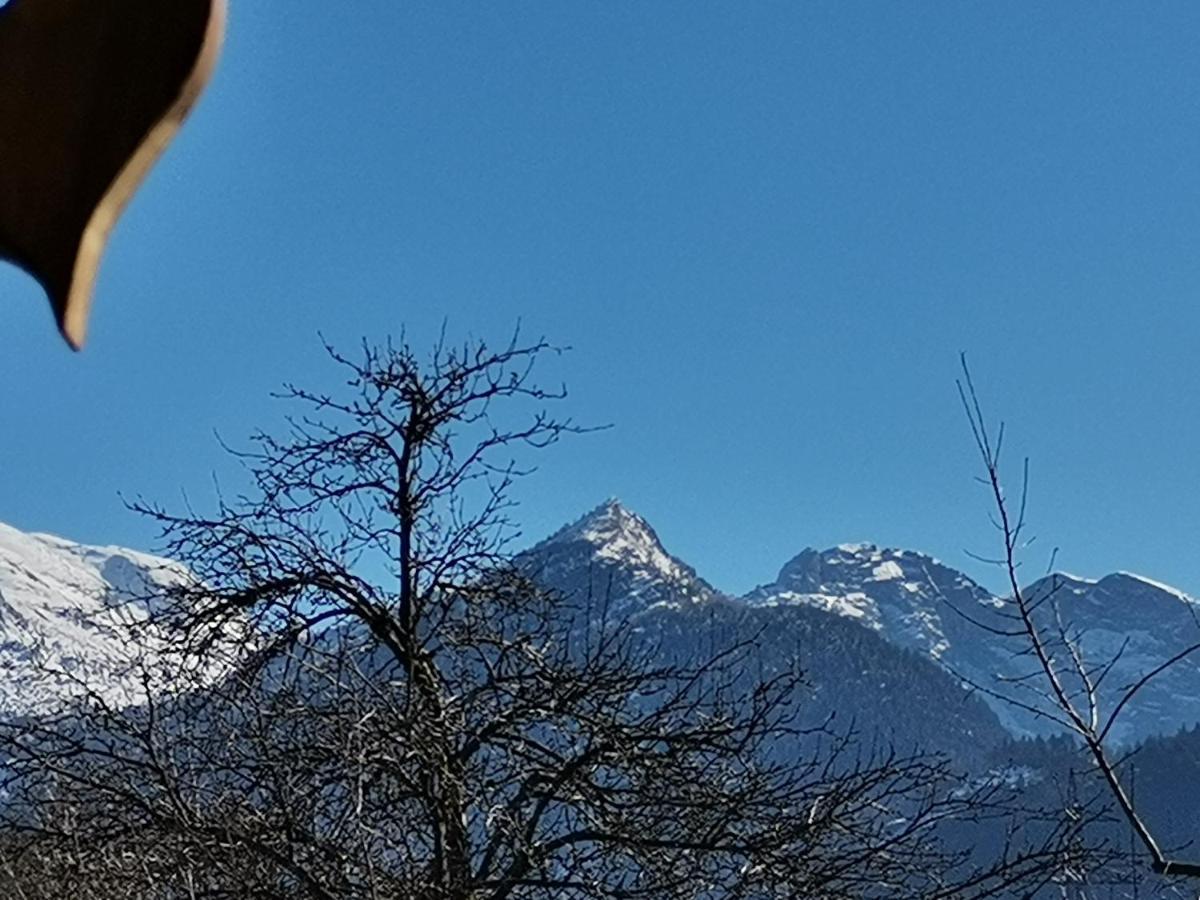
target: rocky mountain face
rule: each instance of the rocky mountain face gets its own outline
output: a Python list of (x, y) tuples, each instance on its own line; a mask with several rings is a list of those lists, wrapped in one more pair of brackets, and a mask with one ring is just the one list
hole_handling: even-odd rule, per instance
[(121, 548), (85, 546), (44, 534), (26, 534), (0, 523), (0, 709), (11, 715), (45, 710), (72, 691), (71, 679), (75, 676), (101, 686), (115, 702), (131, 702), (140, 696), (140, 684), (127, 670), (138, 648), (131, 647), (119, 625), (147, 618), (146, 602), (156, 588), (184, 577), (180, 566), (156, 557)]
[[(1030, 801), (1054, 808), (1086, 778), (1091, 765), (1068, 737), (1045, 738), (1037, 723), (967, 687), (968, 682), (989, 683), (996, 673), (1020, 674), (1022, 663), (970, 620), (994, 622), (1004, 604), (964, 574), (920, 553), (855, 544), (802, 552), (783, 566), (775, 579), (738, 598), (725, 595), (667, 550), (646, 520), (611, 500), (523, 553), (517, 560), (526, 571), (567, 596), (584, 614), (580, 627), (632, 629), (672, 658), (703, 659), (733, 642), (752, 642), (756, 651), (746, 659), (745, 684), (798, 664), (807, 681), (791, 700), (798, 725), (825, 725), (833, 733), (858, 735), (850, 753), (943, 751), (975, 778), (1000, 779)], [(114, 703), (138, 703), (143, 688), (128, 667), (131, 653), (122, 625), (146, 620), (153, 595), (188, 574), (170, 561), (119, 548), (82, 546), (52, 536), (25, 534), (0, 524), (0, 716), (45, 713), (70, 696), (70, 675), (101, 685)], [(1104, 703), (1200, 635), (1196, 600), (1140, 576), (1119, 573), (1094, 581), (1066, 575), (1050, 576), (1026, 589), (1048, 626), (1055, 610), (1088, 659), (1117, 659), (1102, 680)], [(1178, 731), (1200, 721), (1200, 669), (1187, 659), (1137, 694), (1117, 738), (1141, 746), (1123, 771), (1146, 819), (1164, 842), (1182, 847), (1195, 838), (1200, 764), (1200, 730)], [(987, 860), (1003, 852), (1010, 834), (993, 822), (980, 822), (969, 833), (957, 822), (952, 836)], [(781, 760), (794, 760), (812, 748), (796, 740), (770, 749)], [(1105, 834), (1117, 846), (1128, 840), (1127, 829), (1116, 819)], [(1146, 881), (1140, 889), (1145, 896), (1175, 896)], [(69, 676), (46, 679), (46, 669)]]
[[(986, 690), (999, 690), (1033, 705), (1046, 706), (1033, 692), (1012, 686), (1033, 668), (1022, 641), (1008, 641), (979, 626), (1009, 631), (1016, 623), (1005, 617), (1004, 603), (965, 575), (921, 553), (849, 543), (826, 551), (807, 549), (784, 566), (775, 581), (755, 589), (744, 599), (752, 605), (770, 607), (805, 605), (857, 621), (894, 644), (928, 657), (967, 683), (985, 689), (984, 696), (1006, 727), (1017, 735), (1049, 734), (1057, 730), (1052, 723), (986, 694)], [(1060, 625), (1082, 652), (1083, 659), (1095, 678), (1111, 659), (1115, 661), (1097, 690), (1101, 713), (1113, 709), (1122, 693), (1143, 675), (1200, 639), (1200, 606), (1189, 596), (1139, 576), (1119, 572), (1095, 582), (1057, 573), (1024, 588), (1046, 635), (1058, 635)], [(1130, 743), (1200, 721), (1200, 656), (1182, 660), (1138, 692), (1123, 712), (1111, 734), (1119, 742)], [(1065, 658), (1062, 646), (1052, 637), (1058, 653)]]
[(564, 527), (520, 556), (522, 565), (544, 583), (583, 603), (590, 601), (595, 609), (616, 616), (632, 614), (661, 604), (676, 606), (709, 602), (719, 593), (700, 577), (693, 568), (666, 552), (654, 530), (642, 517), (624, 507), (618, 500), (610, 499), (576, 521)]
[(911, 551), (883, 549), (871, 544), (844, 544), (826, 551), (807, 549), (784, 565), (774, 582), (756, 588), (743, 599), (751, 605), (765, 607), (807, 605), (851, 619), (883, 636), (889, 643), (909, 649), (962, 676), (976, 676), (997, 670), (1004, 654), (971, 623), (995, 615), (996, 601), (989, 592), (966, 576), (928, 556)]
[[(776, 579), (753, 590), (743, 600), (753, 606), (777, 609), (800, 605), (820, 609), (854, 621), (884, 638), (889, 644), (912, 651), (952, 674), (960, 685), (993, 686), (995, 672), (1008, 672), (1013, 661), (1009, 649), (973, 623), (990, 621), (998, 612), (998, 600), (967, 576), (926, 555), (910, 551), (887, 549), (864, 543), (842, 545), (822, 552), (808, 548), (784, 565)], [(1013, 708), (981, 693), (1008, 730), (1024, 734), (1037, 726)]]
[(994, 602), (990, 594), (967, 577), (932, 558), (912, 551), (882, 549), (870, 544), (844, 544), (825, 552), (808, 548), (784, 565), (774, 582), (758, 587), (743, 599), (756, 606), (808, 605), (853, 619), (884, 636), (889, 640), (937, 661), (951, 655), (963, 636), (960, 624), (968, 624), (966, 619), (946, 615), (950, 605), (968, 612), (988, 609)]

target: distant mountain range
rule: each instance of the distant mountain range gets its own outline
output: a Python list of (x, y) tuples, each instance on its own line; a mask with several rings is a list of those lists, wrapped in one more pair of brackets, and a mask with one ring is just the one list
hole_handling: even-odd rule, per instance
[[(1013, 657), (1000, 639), (972, 623), (998, 614), (1001, 602), (966, 575), (923, 553), (847, 543), (824, 551), (806, 549), (782, 566), (776, 577), (739, 598), (724, 594), (664, 548), (649, 522), (612, 499), (519, 555), (517, 563), (580, 610), (579, 628), (623, 628), (651, 638), (659, 653), (700, 658), (733, 641), (752, 641), (756, 649), (745, 683), (798, 662), (807, 681), (791, 702), (801, 722), (859, 735), (854, 752), (926, 750), (948, 753), (971, 778), (1002, 779), (1033, 801), (1054, 807), (1093, 765), (1074, 743), (969, 685), (991, 683), (995, 673), (1018, 678), (1026, 663)], [(0, 524), (0, 714), (21, 716), (51, 711), (71, 694), (73, 676), (97, 686), (115, 703), (138, 704), (143, 694), (117, 627), (145, 620), (155, 589), (187, 575), (173, 562), (122, 548), (85, 546), (47, 535), (26, 534)], [(1066, 626), (1091, 659), (1118, 659), (1104, 679), (1106, 700), (1200, 634), (1195, 599), (1144, 577), (1118, 572), (1094, 581), (1059, 573), (1027, 588), (1034, 601), (1052, 596)], [(1118, 740), (1139, 746), (1122, 767), (1122, 777), (1162, 841), (1185, 847), (1200, 827), (1200, 668), (1191, 660), (1156, 680), (1129, 705)], [(979, 853), (1002, 853), (1005, 833), (984, 827), (971, 840)], [(1099, 827), (1115, 847), (1128, 843), (1128, 829), (1118, 817)], [(1142, 896), (1174, 896), (1169, 888), (1147, 877), (1138, 890)], [(46, 669), (68, 677), (44, 679)]]
[[(783, 566), (776, 577), (740, 598), (724, 595), (703, 579), (693, 567), (669, 554), (648, 522), (615, 500), (608, 501), (527, 551), (522, 558), (547, 583), (571, 595), (607, 596), (612, 616), (654, 615), (661, 622), (680, 615), (703, 635), (705, 626), (695, 621), (702, 610), (722, 621), (742, 620), (741, 629), (760, 628), (775, 644), (793, 638), (819, 698), (824, 691), (831, 707), (854, 710), (859, 723), (877, 724), (874, 710), (887, 704), (894, 719), (897, 702), (909, 724), (932, 711), (919, 708), (926, 686), (946, 682), (955, 716), (973, 708), (964, 697), (984, 701), (1006, 733), (1017, 736), (1052, 733), (1053, 727), (976, 688), (997, 688), (996, 675), (1017, 679), (1029, 671), (1029, 660), (1013, 655), (1020, 643), (1007, 644), (976, 623), (1012, 626), (1001, 618), (1001, 601), (967, 575), (921, 553), (857, 542), (822, 551), (806, 548)], [(1033, 583), (1025, 591), (1038, 604), (1045, 625), (1054, 607), (1092, 665), (1117, 659), (1101, 685), (1102, 702), (1111, 705), (1119, 692), (1192, 641), (1200, 640), (1200, 605), (1184, 593), (1141, 576), (1116, 572), (1093, 582), (1059, 572)], [(1200, 658), (1184, 660), (1151, 682), (1124, 711), (1112, 737), (1129, 744), (1200, 722)], [(879, 683), (873, 691), (858, 683), (882, 666), (904, 674), (907, 686)], [(970, 712), (975, 738), (990, 730)], [(846, 629), (848, 623), (877, 640)]]
[[(660, 634), (666, 653), (700, 653), (722, 640), (753, 639), (760, 645), (760, 666), (768, 669), (798, 660), (809, 682), (805, 710), (813, 720), (832, 714), (840, 726), (891, 741), (944, 749), (966, 757), (990, 751), (1011, 737), (1048, 733), (1047, 726), (969, 686), (994, 684), (994, 675), (1019, 676), (1027, 664), (971, 621), (997, 615), (999, 600), (966, 575), (920, 552), (849, 543), (823, 551), (806, 549), (782, 566), (777, 576), (740, 598), (724, 594), (664, 548), (649, 522), (612, 499), (519, 555), (519, 563), (548, 585), (593, 608), (594, 616)], [(47, 699), (24, 687), (39, 664), (76, 672), (115, 672), (123, 660), (111, 626), (144, 615), (145, 586), (183, 576), (180, 568), (165, 560), (125, 549), (88, 547), (45, 535), (29, 535), (0, 524), (0, 706), (21, 712), (35, 709)], [(1063, 574), (1042, 579), (1027, 590), (1036, 598), (1052, 592), (1067, 624), (1092, 660), (1120, 656), (1105, 680), (1106, 699), (1200, 634), (1197, 602), (1181, 592), (1139, 576), (1119, 572), (1094, 581)], [(1156, 680), (1130, 704), (1114, 737), (1130, 743), (1200, 723), (1200, 661), (1187, 660)]]
[[(1032, 692), (1012, 687), (1033, 668), (1030, 659), (1013, 654), (1027, 646), (1021, 639), (1009, 642), (981, 628), (980, 623), (1007, 631), (1015, 622), (1004, 618), (998, 599), (967, 576), (930, 557), (910, 551), (879, 548), (869, 544), (849, 544), (825, 551), (805, 550), (784, 566), (776, 580), (751, 592), (744, 601), (759, 606), (808, 605), (854, 619), (896, 645), (923, 655), (973, 685), (1006, 691), (1025, 702), (1038, 703)], [(1111, 709), (1121, 692), (1150, 670), (1200, 638), (1200, 605), (1183, 593), (1137, 575), (1116, 572), (1095, 582), (1056, 572), (1023, 589), (1047, 633), (1056, 630), (1055, 608), (1089, 666), (1099, 668), (1113, 658), (1117, 660), (1100, 685), (1101, 706)], [(1186, 659), (1154, 679), (1123, 712), (1111, 735), (1119, 742), (1132, 742), (1200, 721), (1200, 654), (1194, 659)], [(1054, 726), (994, 697), (984, 696), (1009, 731), (1019, 735), (1053, 733)], [(996, 681), (997, 674), (1009, 678), (1008, 687)]]
[(995, 715), (927, 657), (889, 643), (884, 636), (851, 619), (808, 604), (761, 606), (722, 594), (663, 548), (651, 525), (613, 499), (521, 554), (517, 561), (538, 580), (562, 593), (574, 603), (591, 605), (593, 617), (622, 622), (657, 636), (665, 654), (700, 657), (735, 641), (756, 641), (758, 666), (768, 673), (797, 661), (805, 675), (808, 690), (796, 700), (803, 721), (816, 725), (832, 715), (834, 730), (853, 729), (869, 741), (945, 751), (969, 761), (1008, 738)]

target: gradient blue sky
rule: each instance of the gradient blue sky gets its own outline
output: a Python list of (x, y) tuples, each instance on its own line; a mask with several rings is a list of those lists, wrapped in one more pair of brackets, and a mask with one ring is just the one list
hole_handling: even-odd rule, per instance
[(1040, 539), (1030, 572), (1059, 544), (1061, 566), (1088, 576), (1128, 568), (1200, 593), (1200, 356), (1200, 5), (1191, 2), (1008, 4), (931, 3), (455, 2), (232, 0), (228, 46), (213, 88), (119, 224), (100, 275), (89, 347), (77, 356), (61, 345), (38, 287), (15, 268), (0, 266), (0, 521), (92, 542), (152, 546), (153, 531), (122, 508), (117, 492), (203, 502), (227, 466), (212, 433), (234, 440), (282, 413), (266, 394), (286, 378), (321, 386), (337, 374), (325, 364), (316, 332), (343, 344), (400, 330), (424, 345), (446, 318), (451, 333), (503, 337), (515, 322), (575, 349), (546, 373), (569, 382), (573, 415), (615, 428), (559, 446), (518, 494), (531, 540), (614, 494), (645, 515), (670, 547), (721, 588), (740, 591), (768, 578), (801, 547), (864, 539), (928, 551), (994, 585), (995, 576), (962, 553), (994, 549), (968, 431), (953, 388), (959, 350), (968, 351), (989, 408), (1008, 419), (1012, 452), (1032, 456), (1031, 520)]

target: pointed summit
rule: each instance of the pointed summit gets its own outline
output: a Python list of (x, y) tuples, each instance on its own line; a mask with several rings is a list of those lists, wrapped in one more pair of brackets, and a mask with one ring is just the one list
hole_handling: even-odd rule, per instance
[(655, 531), (645, 519), (614, 498), (609, 498), (574, 522), (565, 526), (521, 555), (524, 564), (553, 572), (549, 580), (557, 584), (575, 583), (604, 586), (604, 590), (612, 590), (628, 600), (638, 599), (645, 604), (669, 599), (710, 597), (716, 593), (690, 567), (667, 552)]
[(562, 528), (541, 543), (563, 543), (575, 541), (585, 541), (601, 548), (615, 542), (645, 547), (654, 547), (662, 550), (661, 543), (655, 532), (646, 520), (625, 506), (616, 498), (609, 498), (574, 522)]

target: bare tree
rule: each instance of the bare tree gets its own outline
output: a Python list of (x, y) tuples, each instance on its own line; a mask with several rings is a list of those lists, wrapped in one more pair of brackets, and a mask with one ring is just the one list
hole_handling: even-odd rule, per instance
[[(171, 635), (168, 653), (134, 654), (148, 685), (174, 673), (174, 687), (133, 706), (116, 706), (92, 688), (81, 707), (0, 727), (8, 797), (0, 822), (0, 888), (17, 897), (194, 898), (465, 898), (1011, 897), (1082, 880), (1098, 859), (1082, 831), (1095, 814), (1094, 798), (1074, 798), (1064, 815), (1024, 808), (1001, 780), (963, 781), (944, 758), (863, 749), (853, 738), (799, 722), (795, 700), (802, 686), (796, 666), (752, 679), (755, 636), (736, 638), (698, 659), (676, 659), (649, 632), (609, 620), (606, 597), (563, 597), (543, 587), (510, 560), (509, 487), (526, 469), (518, 457), (578, 429), (543, 410), (563, 393), (537, 388), (530, 371), (548, 344), (513, 340), (502, 348), (441, 343), (424, 363), (407, 346), (365, 347), (357, 360), (329, 351), (350, 376), (341, 396), (290, 388), (284, 394), (303, 408), (282, 437), (259, 433), (250, 452), (238, 451), (254, 487), (206, 516), (136, 504), (162, 525), (167, 554), (188, 566), (193, 576), (154, 600), (150, 626)], [(968, 844), (944, 840), (952, 829), (999, 828), (1006, 838), (997, 854), (982, 861)]]
[(1043, 589), (1032, 591), (1021, 586), (1020, 557), (1029, 544), (1026, 514), (1029, 480), (1028, 459), (1024, 461), (1017, 503), (1010, 502), (1001, 474), (1001, 456), (1005, 434), (1003, 422), (994, 430), (988, 426), (964, 355), (958, 389), (984, 469), (981, 480), (988, 492), (994, 514), (992, 522), (1001, 537), (1003, 552), (999, 558), (985, 560), (1003, 569), (1009, 594), (995, 610), (956, 610), (976, 624), (982, 633), (1010, 647), (1013, 658), (1021, 662), (1014, 673), (998, 673), (993, 684), (974, 684), (977, 689), (1077, 738), (1114, 803), (1149, 858), (1150, 868), (1159, 875), (1200, 878), (1200, 863), (1173, 859), (1162, 847), (1133, 801), (1122, 769), (1131, 756), (1113, 745), (1114, 728), (1136, 697), (1165, 672), (1200, 652), (1200, 640), (1193, 640), (1112, 692), (1107, 689), (1126, 646), (1102, 658), (1090, 658), (1083, 645), (1083, 628), (1069, 622), (1059, 604), (1061, 584), (1053, 581)]

